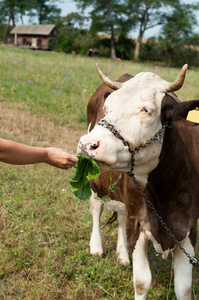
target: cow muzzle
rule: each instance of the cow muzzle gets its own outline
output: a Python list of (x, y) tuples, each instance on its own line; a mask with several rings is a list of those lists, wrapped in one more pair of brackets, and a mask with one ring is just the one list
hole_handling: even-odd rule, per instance
[(103, 128), (100, 126), (96, 126), (92, 131), (85, 135), (81, 137), (77, 148), (77, 152), (79, 155), (83, 155), (91, 157), (93, 157), (95, 160), (99, 165), (100, 169), (104, 171), (105, 169), (112, 168), (112, 166), (116, 164), (117, 158), (117, 146), (118, 142), (112, 134), (112, 133), (108, 132), (107, 129)]
[(100, 141), (99, 140), (95, 141), (91, 141), (91, 140), (88, 141), (80, 139), (78, 146), (77, 151), (78, 154), (87, 156), (91, 157), (95, 157), (96, 152), (100, 145)]
[(99, 166), (102, 172), (103, 171), (107, 171), (110, 167), (109, 162), (102, 161), (101, 156), (102, 158), (101, 147), (101, 141), (99, 140), (89, 140), (83, 138), (85, 137), (82, 137), (79, 142), (77, 150), (77, 153), (80, 155), (84, 155), (89, 157), (93, 157)]

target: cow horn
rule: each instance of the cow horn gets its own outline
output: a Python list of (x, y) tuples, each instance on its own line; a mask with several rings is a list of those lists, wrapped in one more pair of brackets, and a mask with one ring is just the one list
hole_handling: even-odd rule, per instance
[(171, 92), (179, 90), (182, 86), (184, 82), (185, 77), (187, 68), (188, 68), (188, 64), (185, 64), (182, 68), (180, 73), (179, 75), (174, 82), (168, 83), (168, 85), (166, 89), (167, 92)]
[(98, 69), (98, 72), (101, 79), (107, 86), (115, 90), (119, 89), (121, 88), (123, 84), (120, 82), (112, 80), (105, 75), (103, 73), (97, 63), (96, 65)]

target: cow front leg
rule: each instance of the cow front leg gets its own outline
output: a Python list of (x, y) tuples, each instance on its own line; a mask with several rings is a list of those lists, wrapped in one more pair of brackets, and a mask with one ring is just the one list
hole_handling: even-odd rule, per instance
[(151, 285), (151, 273), (149, 265), (147, 250), (148, 245), (148, 241), (145, 236), (143, 232), (141, 232), (138, 239), (132, 256), (133, 260), (133, 278), (135, 293), (135, 300), (142, 300), (146, 299), (146, 297)]
[(116, 251), (119, 259), (122, 264), (128, 264), (130, 263), (128, 251), (127, 245), (126, 228), (126, 215), (124, 210), (124, 213), (117, 212), (118, 230), (117, 248)]
[[(189, 262), (189, 260), (186, 256), (177, 245), (174, 251), (174, 282), (176, 297), (179, 300), (190, 300), (191, 298), (192, 274), (192, 266)], [(181, 244), (185, 249), (192, 257), (195, 253), (194, 248), (191, 243), (189, 237), (187, 237)]]
[(100, 217), (103, 210), (103, 203), (99, 200), (95, 198), (95, 195), (92, 191), (92, 194), (90, 198), (90, 211), (92, 216), (93, 222), (92, 232), (90, 240), (90, 252), (92, 255), (99, 254), (97, 255), (102, 255), (103, 253), (102, 243), (100, 231)]

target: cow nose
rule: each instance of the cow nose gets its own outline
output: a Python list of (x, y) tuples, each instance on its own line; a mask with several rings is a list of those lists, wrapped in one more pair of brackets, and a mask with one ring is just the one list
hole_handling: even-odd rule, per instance
[(97, 142), (93, 142), (89, 147), (89, 150), (92, 151), (96, 150), (98, 147), (99, 149), (100, 143), (99, 141), (95, 141)]
[(97, 149), (98, 149), (100, 145), (100, 141), (80, 141), (78, 147), (78, 154), (80, 154), (84, 155), (89, 156), (93, 155), (93, 152)]

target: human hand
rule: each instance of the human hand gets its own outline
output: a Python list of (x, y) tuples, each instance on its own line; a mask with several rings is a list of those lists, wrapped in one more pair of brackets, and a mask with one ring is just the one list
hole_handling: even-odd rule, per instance
[(47, 152), (47, 160), (46, 162), (51, 165), (59, 168), (66, 169), (71, 168), (78, 162), (78, 158), (75, 156), (68, 153), (61, 149), (57, 148), (49, 147), (51, 148), (46, 148)]

